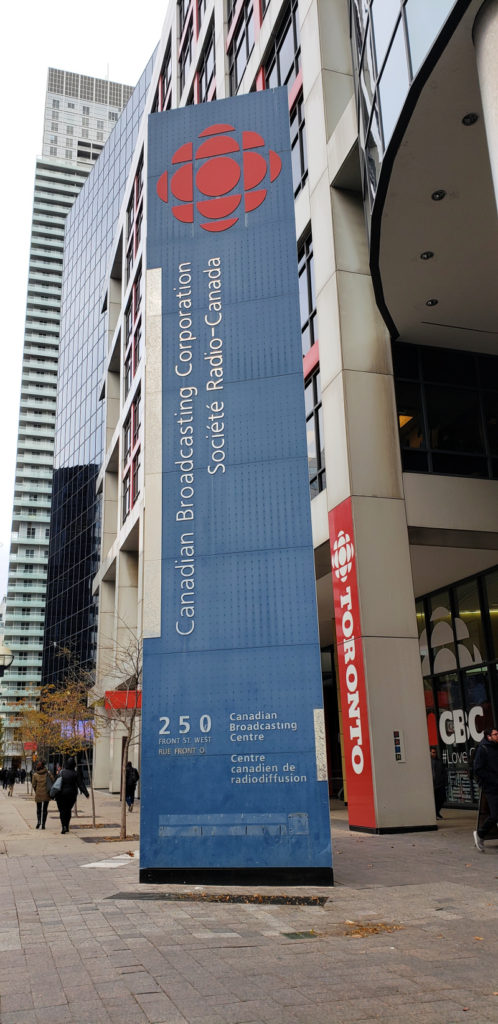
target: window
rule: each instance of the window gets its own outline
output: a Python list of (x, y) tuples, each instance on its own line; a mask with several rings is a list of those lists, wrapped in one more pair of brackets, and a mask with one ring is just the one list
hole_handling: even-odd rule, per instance
[(231, 41), (228, 51), (230, 94), (235, 95), (240, 85), (249, 57), (254, 45), (254, 27), (253, 4), (252, 0), (246, 0), (243, 7), (238, 24)]
[(326, 485), (325, 470), (325, 461), (323, 447), (323, 428), (321, 394), (320, 377), (319, 368), (310, 375), (305, 384), (306, 433), (307, 437), (309, 478), (311, 499), (324, 489)]
[(286, 10), (279, 29), (275, 36), (270, 50), (270, 54), (265, 67), (265, 80), (267, 89), (282, 85), (291, 87), (300, 69), (300, 46), (298, 12), (298, 0), (291, 0)]
[(498, 357), (481, 355), (476, 353), (419, 346), (398, 342), (393, 344), (393, 359), (400, 442), (403, 470), (409, 472), (421, 472), (498, 479), (498, 450), (496, 428), (498, 420)]
[(139, 448), (133, 459), (132, 474), (132, 505), (134, 505), (140, 492), (140, 450)]
[(290, 113), (291, 151), (292, 170), (294, 193), (295, 197), (304, 185), (308, 175), (307, 154), (305, 128), (303, 96), (301, 92)]
[(133, 372), (135, 373), (137, 369), (140, 359), (141, 351), (141, 323), (139, 323), (136, 328), (134, 335), (133, 348)]
[(26, 532), (27, 537), (31, 538), (35, 537), (36, 531), (35, 527), (31, 525), (28, 525), (27, 528), (27, 534)]
[(191, 0), (178, 0), (179, 31), (180, 35), (182, 34), (190, 8)]
[(315, 334), (316, 304), (314, 282), (313, 253), (312, 238), (310, 233), (298, 248), (299, 297), (301, 322), (302, 348), (303, 356), (307, 353), (316, 340)]
[(131, 451), (131, 438), (132, 434), (131, 429), (131, 415), (129, 415), (126, 420), (123, 429), (123, 464), (125, 465), (128, 461), (130, 457)]
[(206, 43), (199, 67), (199, 102), (206, 102), (209, 97), (209, 91), (215, 77), (215, 59), (214, 36), (213, 29), (211, 29), (208, 35)]
[(187, 73), (192, 61), (193, 43), (193, 22), (191, 18), (185, 34), (181, 51), (179, 55), (180, 89), (182, 93), (186, 80)]
[(113, 111), (109, 111), (108, 114), (108, 119), (113, 122), (117, 122), (118, 118), (118, 113)]
[(168, 103), (171, 99), (172, 65), (171, 37), (167, 46), (160, 77), (159, 86), (159, 94), (158, 109), (162, 110), (166, 109)]
[(128, 394), (131, 386), (132, 378), (132, 354), (131, 349), (127, 354), (125, 359), (124, 368), (124, 392), (125, 398)]
[(35, 552), (35, 550), (30, 548), (26, 548), (25, 553), (25, 557), (32, 558), (34, 558)]
[(137, 444), (139, 437), (141, 422), (141, 393), (139, 389), (133, 402), (132, 411), (133, 433), (133, 447)]
[(122, 508), (122, 521), (124, 523), (131, 509), (131, 478), (129, 470), (123, 479)]
[(207, 6), (207, 0), (197, 0), (198, 25), (200, 29)]

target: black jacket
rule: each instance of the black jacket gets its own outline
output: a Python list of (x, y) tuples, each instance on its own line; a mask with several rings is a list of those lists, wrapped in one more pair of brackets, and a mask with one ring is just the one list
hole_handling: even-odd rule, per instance
[(475, 753), (473, 764), (473, 772), (482, 789), (486, 792), (498, 794), (498, 743), (488, 739), (485, 737), (478, 746)]
[(90, 795), (79, 773), (71, 769), (63, 768), (61, 772), (62, 780), (62, 784), (60, 792), (60, 797), (71, 797), (74, 801), (78, 794), (78, 790), (87, 797)]

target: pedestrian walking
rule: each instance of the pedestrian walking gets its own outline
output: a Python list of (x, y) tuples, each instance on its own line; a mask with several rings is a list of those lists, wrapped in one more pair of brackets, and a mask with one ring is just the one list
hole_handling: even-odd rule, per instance
[(45, 830), (48, 811), (48, 805), (50, 797), (50, 790), (53, 784), (53, 779), (46, 767), (44, 760), (39, 760), (36, 766), (36, 769), (32, 776), (32, 785), (34, 798), (36, 803), (37, 819), (36, 829)]
[(13, 796), (14, 785), (16, 781), (16, 772), (14, 768), (8, 769), (6, 778), (7, 784), (7, 793), (9, 797)]
[(69, 757), (66, 762), (65, 767), (61, 770), (60, 775), (62, 779), (61, 787), (56, 796), (57, 803), (62, 827), (61, 834), (65, 834), (69, 832), (69, 827), (72, 809), (77, 799), (78, 791), (82, 793), (88, 798), (89, 794), (85, 784), (81, 775), (76, 769), (76, 763), (74, 757)]
[(125, 785), (125, 798), (130, 813), (133, 809), (134, 804), (136, 787), (140, 776), (138, 771), (132, 764), (132, 762), (128, 761), (126, 766)]
[(438, 819), (443, 819), (440, 811), (446, 800), (446, 789), (447, 783), (445, 766), (442, 761), (438, 756), (438, 751), (436, 747), (431, 747), (431, 763), (433, 783), (436, 817)]
[(483, 823), (473, 834), (475, 845), (480, 852), (484, 852), (484, 841), (487, 835), (498, 822), (498, 729), (494, 725), (485, 731), (484, 737), (479, 744), (476, 751), (473, 764), (474, 774), (486, 798), (489, 812), (488, 817)]

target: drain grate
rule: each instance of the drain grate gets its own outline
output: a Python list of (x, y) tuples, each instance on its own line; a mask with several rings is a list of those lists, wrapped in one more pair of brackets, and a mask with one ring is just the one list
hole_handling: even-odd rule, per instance
[[(323, 907), (330, 897), (324, 896), (297, 896), (275, 895), (246, 894), (208, 893), (207, 892), (193, 893), (120, 892), (105, 898), (113, 900), (123, 900), (181, 902), (204, 902), (234, 904), (274, 905), (297, 906), (314, 906)], [(288, 937), (311, 937), (311, 933), (294, 933)]]

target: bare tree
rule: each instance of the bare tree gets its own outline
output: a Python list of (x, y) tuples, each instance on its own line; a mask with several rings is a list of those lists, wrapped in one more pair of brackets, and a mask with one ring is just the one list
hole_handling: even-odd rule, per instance
[(111, 671), (105, 674), (105, 682), (115, 684), (91, 704), (97, 727), (101, 729), (113, 722), (123, 730), (125, 740), (122, 754), (121, 773), (121, 805), (120, 838), (127, 838), (126, 770), (130, 749), (140, 717), (142, 676), (142, 640), (128, 630), (127, 642), (121, 644), (119, 649), (114, 648)]

